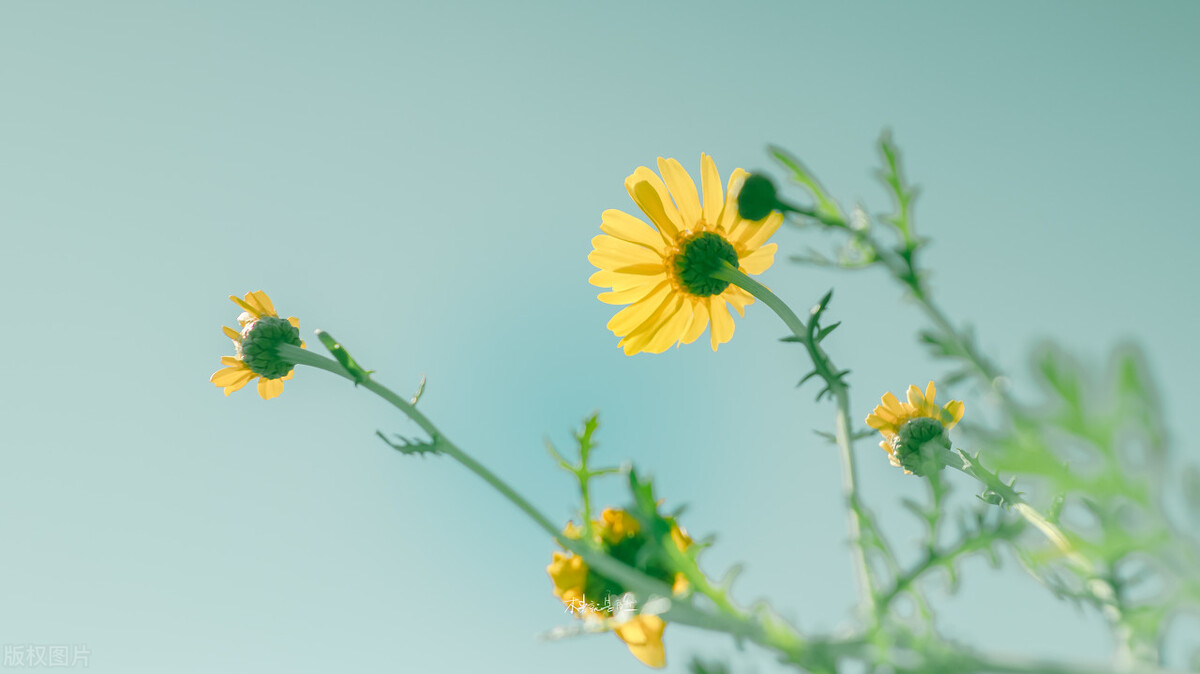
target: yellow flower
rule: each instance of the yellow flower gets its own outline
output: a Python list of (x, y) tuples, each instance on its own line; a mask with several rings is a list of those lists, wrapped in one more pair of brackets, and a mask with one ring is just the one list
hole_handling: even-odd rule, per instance
[(740, 168), (732, 171), (724, 197), (717, 168), (710, 156), (701, 155), (702, 199), (690, 174), (675, 159), (657, 159), (662, 179), (647, 167), (640, 167), (624, 181), (627, 191), (652, 224), (653, 228), (637, 217), (612, 208), (602, 213), (602, 234), (593, 238), (589, 261), (599, 269), (588, 281), (595, 286), (612, 289), (597, 296), (604, 303), (627, 306), (616, 313), (606, 326), (621, 339), (619, 344), (628, 356), (639, 352), (660, 353), (672, 346), (694, 342), (708, 327), (713, 350), (731, 339), (735, 325), (729, 307), (744, 317), (744, 308), (755, 301), (750, 294), (736, 286), (710, 276), (727, 261), (744, 273), (758, 275), (772, 265), (777, 245), (765, 243), (782, 224), (783, 214), (776, 212), (758, 221), (745, 220), (738, 215), (737, 194), (748, 174)]
[[(555, 551), (547, 571), (554, 585), (554, 594), (578, 617), (603, 621), (628, 647), (632, 655), (644, 664), (653, 667), (665, 667), (665, 652), (662, 640), (665, 622), (657, 615), (639, 613), (629, 617), (615, 615), (613, 601), (620, 602), (625, 593), (619, 584), (590, 571), (585, 561), (572, 553)], [(592, 522), (592, 543), (600, 550), (615, 558), (664, 581), (673, 583), (673, 592), (679, 594), (687, 591), (688, 585), (682, 574), (669, 575), (660, 564), (645, 565), (640, 554), (647, 542), (636, 519), (625, 510), (605, 509), (598, 520)], [(693, 543), (686, 533), (672, 522), (671, 539), (683, 551)], [(563, 532), (568, 538), (579, 539), (583, 536), (583, 528), (568, 522)]]
[[(936, 388), (934, 382), (930, 381), (924, 394), (913, 384), (907, 391), (907, 402), (900, 402), (895, 395), (889, 392), (882, 396), (881, 403), (866, 419), (866, 425), (879, 431), (884, 438), (879, 445), (888, 453), (891, 464), (902, 468), (901, 461), (896, 451), (901, 428), (914, 419), (923, 418), (932, 419), (941, 423), (946, 430), (954, 427), (962, 418), (965, 409), (962, 401), (950, 401), (941, 409), (935, 403)], [(906, 467), (904, 472), (912, 474)]]
[(210, 381), (223, 389), (226, 397), (258, 377), (258, 393), (264, 399), (271, 399), (281, 394), (284, 381), (293, 378), (292, 364), (281, 360), (274, 354), (274, 346), (284, 342), (305, 346), (298, 336), (298, 319), (292, 316), (285, 321), (278, 316), (270, 299), (263, 290), (246, 293), (243, 300), (232, 295), (228, 298), (244, 310), (238, 319), (241, 331), (223, 326), (224, 334), (234, 342), (235, 356), (223, 356), (220, 361), (225, 367), (212, 374)]

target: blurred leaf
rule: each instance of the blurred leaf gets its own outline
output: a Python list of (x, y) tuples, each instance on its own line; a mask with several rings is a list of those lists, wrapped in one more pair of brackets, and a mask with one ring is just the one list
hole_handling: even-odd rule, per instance
[(912, 236), (911, 209), (918, 193), (917, 189), (908, 185), (903, 174), (899, 149), (893, 142), (890, 131), (884, 130), (877, 145), (885, 165), (876, 174), (889, 190), (894, 204), (894, 212), (881, 219), (891, 225), (900, 233), (905, 245), (901, 255), (909, 254), (923, 243)]
[(776, 146), (768, 146), (768, 153), (773, 157), (789, 171), (793, 180), (807, 189), (816, 202), (815, 211), (819, 219), (828, 224), (836, 226), (845, 226), (845, 219), (840, 208), (812, 173), (805, 167), (801, 161), (783, 149)]
[(1185, 468), (1182, 475), (1182, 487), (1184, 496), (1187, 504), (1191, 512), (1197, 523), (1200, 523), (1200, 469), (1193, 465)]
[(688, 665), (688, 671), (692, 674), (729, 674), (730, 670), (724, 663), (717, 661), (709, 661), (703, 660), (695, 655)]
[(1035, 370), (1049, 389), (1073, 411), (1077, 414), (1082, 406), (1082, 382), (1083, 374), (1080, 366), (1072, 357), (1056, 345), (1046, 342), (1035, 348), (1033, 359)]

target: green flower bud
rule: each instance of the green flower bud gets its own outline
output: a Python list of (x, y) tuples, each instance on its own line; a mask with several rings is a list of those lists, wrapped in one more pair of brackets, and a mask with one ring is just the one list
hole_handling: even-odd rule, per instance
[(298, 329), (285, 319), (268, 316), (264, 316), (245, 325), (242, 331), (240, 348), (242, 360), (255, 373), (267, 379), (276, 379), (286, 376), (294, 367), (296, 363), (281, 359), (277, 353), (277, 347), (281, 344), (301, 345)]
[(776, 189), (770, 178), (760, 174), (751, 174), (746, 178), (738, 195), (738, 212), (741, 218), (757, 221), (767, 217), (775, 210), (779, 209)]
[(919, 476), (926, 476), (938, 472), (946, 465), (951, 446), (946, 429), (940, 421), (925, 417), (918, 417), (907, 422), (899, 429), (894, 447), (896, 456), (903, 468)]

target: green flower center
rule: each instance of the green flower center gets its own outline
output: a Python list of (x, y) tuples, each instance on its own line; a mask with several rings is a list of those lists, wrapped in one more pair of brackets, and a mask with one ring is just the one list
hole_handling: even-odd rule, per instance
[(267, 379), (277, 379), (287, 375), (296, 365), (279, 357), (276, 351), (279, 345), (284, 344), (301, 345), (298, 329), (290, 324), (287, 320), (275, 317), (262, 317), (244, 327), (242, 332), (241, 345), (242, 359), (253, 372)]
[(674, 257), (674, 269), (677, 280), (689, 294), (699, 297), (709, 297), (723, 292), (728, 286), (729, 282), (711, 277), (714, 272), (722, 268), (724, 262), (728, 262), (735, 267), (739, 264), (736, 250), (725, 238), (714, 232), (700, 232), (685, 239), (680, 246), (680, 252)]

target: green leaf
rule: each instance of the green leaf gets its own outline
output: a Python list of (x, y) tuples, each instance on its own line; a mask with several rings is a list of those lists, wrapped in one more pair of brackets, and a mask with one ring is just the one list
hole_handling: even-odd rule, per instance
[(1195, 521), (1200, 524), (1200, 469), (1193, 465), (1185, 468), (1182, 475), (1183, 489), (1185, 500)]
[(841, 210), (825, 189), (808, 169), (796, 158), (781, 148), (773, 145), (768, 147), (768, 153), (789, 171), (793, 180), (807, 189), (816, 201), (816, 207), (815, 211), (819, 220), (830, 226), (845, 226), (845, 218)]
[(341, 344), (336, 341), (328, 332), (321, 330), (316, 330), (316, 334), (322, 343), (342, 366), (353, 378), (356, 386), (366, 382), (370, 377), (373, 371), (367, 371), (360, 367)]
[(892, 140), (890, 131), (885, 129), (881, 135), (878, 145), (885, 166), (876, 174), (888, 189), (893, 199), (894, 210), (892, 214), (882, 217), (883, 221), (891, 225), (900, 233), (904, 243), (904, 252), (910, 254), (922, 243), (913, 237), (911, 221), (911, 206), (917, 195), (917, 190), (907, 184), (902, 169), (899, 150)]
[(389, 440), (381, 431), (377, 430), (376, 435), (387, 444), (394, 449), (406, 455), (438, 454), (440, 451), (436, 440), (429, 442), (409, 439), (397, 434), (396, 441)]
[(1084, 402), (1083, 393), (1085, 386), (1084, 374), (1080, 365), (1068, 354), (1060, 348), (1050, 343), (1044, 343), (1035, 349), (1033, 359), (1035, 371), (1049, 390), (1053, 393), (1077, 416), (1082, 416)]
[(418, 402), (423, 394), (424, 393), (427, 381), (426, 377), (423, 373), (416, 391), (409, 401), (411, 405), (415, 406)]

